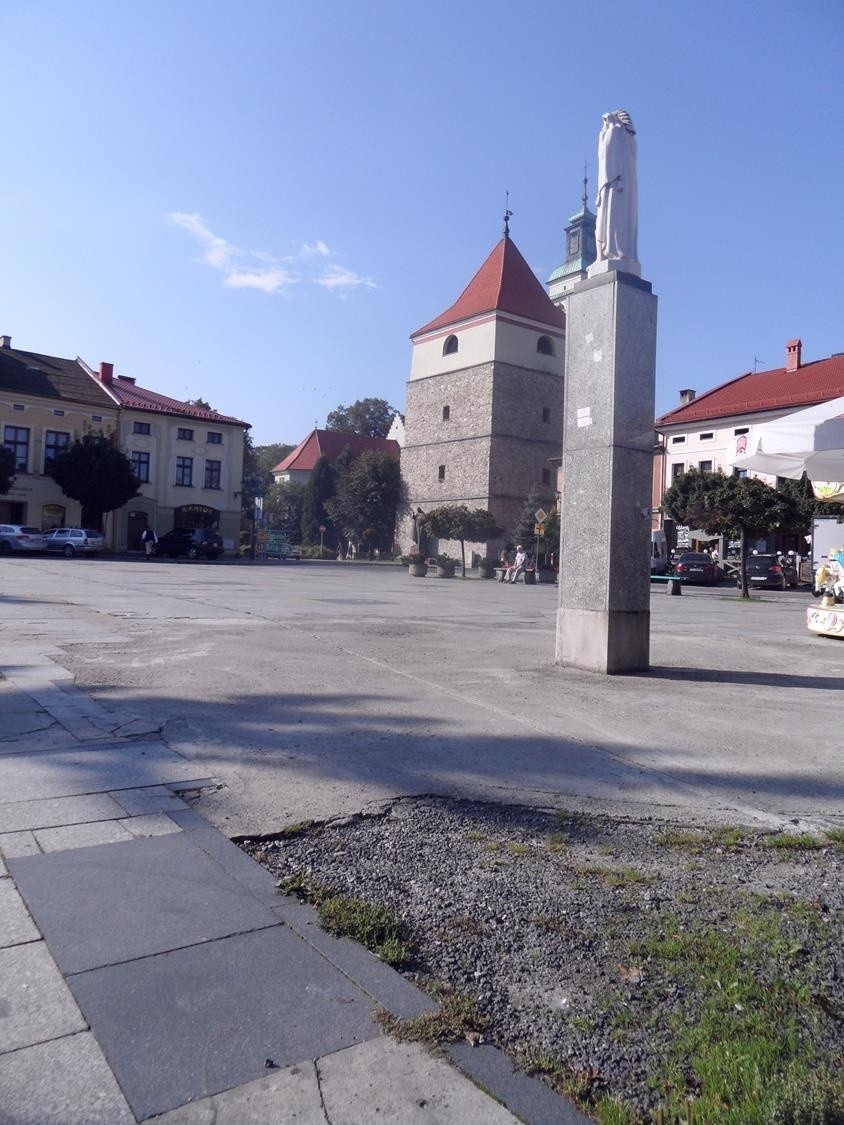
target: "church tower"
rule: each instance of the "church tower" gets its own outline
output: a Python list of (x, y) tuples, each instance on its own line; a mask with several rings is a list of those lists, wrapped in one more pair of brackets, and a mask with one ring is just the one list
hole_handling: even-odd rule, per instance
[[(514, 527), (533, 488), (552, 506), (555, 496), (555, 481), (548, 458), (559, 460), (563, 413), (564, 319), (513, 242), (505, 219), (504, 235), (455, 303), (411, 335), (413, 350), (406, 402), (406, 440), (400, 457), (408, 504), (399, 525), (399, 543), (406, 552), (415, 538), (414, 514), (447, 505), (489, 509), (508, 535)], [(474, 544), (471, 549), (486, 556), (486, 544)], [(456, 553), (451, 546), (440, 543), (440, 550)]]
[(571, 217), (565, 229), (566, 243), (566, 261), (554, 271), (548, 281), (548, 290), (550, 298), (554, 304), (563, 307), (566, 295), (575, 284), (586, 279), (588, 267), (594, 263), (597, 257), (596, 236), (596, 215), (590, 211), (587, 205), (587, 181), (584, 176), (581, 209)]

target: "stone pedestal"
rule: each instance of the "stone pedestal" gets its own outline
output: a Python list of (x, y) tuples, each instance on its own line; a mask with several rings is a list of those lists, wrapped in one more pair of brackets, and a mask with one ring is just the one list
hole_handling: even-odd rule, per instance
[(562, 497), (560, 593), (557, 626), (556, 659), (559, 664), (609, 674), (648, 669), (649, 658), (650, 552), (655, 396), (656, 300), (649, 283), (633, 275), (613, 270), (590, 277), (573, 288), (566, 302), (567, 325)]

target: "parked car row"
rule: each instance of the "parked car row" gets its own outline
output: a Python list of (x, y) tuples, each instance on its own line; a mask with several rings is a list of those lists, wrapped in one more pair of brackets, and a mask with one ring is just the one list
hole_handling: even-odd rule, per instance
[(79, 554), (88, 554), (105, 549), (104, 539), (101, 532), (89, 529), (77, 528), (58, 528), (42, 533), (39, 528), (22, 525), (0, 524), (0, 553), (9, 554), (17, 551), (26, 552), (58, 552), (70, 557)]
[[(788, 587), (797, 588), (799, 584), (799, 574), (795, 556), (791, 554), (754, 552), (746, 557), (745, 568), (749, 587), (784, 590)], [(715, 585), (723, 573), (715, 561), (708, 553), (686, 551), (674, 561), (673, 572), (676, 576), (684, 578), (687, 583)], [(732, 565), (730, 571), (736, 575), (736, 583), (740, 582), (739, 571)]]
[(176, 557), (184, 557), (195, 559), (201, 556), (211, 560), (218, 558), (224, 551), (223, 540), (217, 532), (207, 529), (196, 529), (185, 527), (177, 527), (162, 535), (157, 541), (154, 553), (159, 556)]

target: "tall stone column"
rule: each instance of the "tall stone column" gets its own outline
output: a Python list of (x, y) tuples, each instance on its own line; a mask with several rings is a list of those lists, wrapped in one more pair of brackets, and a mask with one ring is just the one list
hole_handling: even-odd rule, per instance
[(655, 397), (656, 299), (648, 282), (611, 264), (574, 287), (566, 302), (567, 323), (559, 602), (556, 647), (556, 663), (607, 674), (647, 669), (649, 663), (650, 599), (650, 545)]

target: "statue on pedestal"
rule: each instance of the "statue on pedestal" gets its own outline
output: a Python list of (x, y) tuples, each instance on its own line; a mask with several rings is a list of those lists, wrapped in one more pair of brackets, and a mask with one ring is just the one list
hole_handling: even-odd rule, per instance
[(637, 235), (638, 201), (636, 168), (637, 144), (632, 119), (626, 110), (617, 110), (602, 115), (603, 123), (598, 142), (598, 180), (596, 236), (598, 262), (624, 260), (637, 263)]

